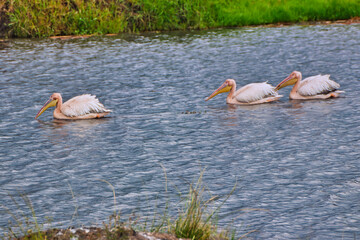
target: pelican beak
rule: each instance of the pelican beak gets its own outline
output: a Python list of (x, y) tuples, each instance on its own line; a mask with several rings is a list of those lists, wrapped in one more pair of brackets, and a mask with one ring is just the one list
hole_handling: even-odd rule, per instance
[(37, 114), (35, 118), (36, 119), (46, 110), (50, 107), (55, 107), (58, 101), (58, 99), (52, 99), (50, 98), (44, 105)]
[(274, 90), (276, 91), (280, 90), (280, 89), (290, 85), (294, 85), (298, 80), (298, 78), (294, 77), (291, 75), (290, 75), (286, 78), (276, 86)]
[(217, 95), (221, 93), (228, 92), (231, 90), (232, 86), (230, 86), (225, 82), (216, 90), (207, 98), (206, 97), (205, 101), (211, 100), (210, 99)]

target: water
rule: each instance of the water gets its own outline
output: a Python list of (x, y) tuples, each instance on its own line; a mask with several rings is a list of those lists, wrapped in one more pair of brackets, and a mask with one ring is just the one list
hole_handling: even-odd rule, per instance
[[(328, 26), (295, 26), (279, 28), (251, 28), (135, 35), (69, 40), (12, 40), (0, 49), (0, 198), (1, 210), (0, 226), (5, 227), (10, 217), (4, 206), (14, 213), (28, 209), (19, 195), (24, 194), (30, 199), (38, 218), (53, 217), (51, 226), (88, 225), (101, 224), (116, 209), (124, 216), (134, 213), (138, 216), (154, 216), (154, 211), (162, 213), (168, 200), (173, 214), (181, 205), (178, 191), (185, 193), (189, 187), (188, 183), (196, 181), (204, 170), (203, 181), (214, 196), (228, 194), (236, 183), (236, 189), (219, 213), (221, 227), (234, 226), (239, 236), (254, 230), (248, 237), (252, 239), (354, 239), (360, 235), (360, 81), (360, 25), (332, 25)], [(203, 101), (226, 79), (235, 78), (239, 86), (253, 82), (268, 81), (274, 86), (294, 70), (302, 71), (304, 77), (320, 74), (330, 74), (346, 93), (341, 98), (321, 101), (289, 101), (290, 87), (280, 90), (284, 97), (278, 102), (254, 106), (227, 106), (224, 93), (207, 102)], [(36, 121), (34, 116), (53, 92), (61, 92), (64, 100), (83, 93), (95, 94), (106, 107), (113, 110), (109, 118), (98, 120), (76, 121), (57, 121), (52, 119), (52, 111), (47, 111)], [(114, 188), (117, 200), (114, 207), (112, 187), (102, 180), (107, 180)], [(15, 205), (10, 196), (14, 197), (20, 206)]]

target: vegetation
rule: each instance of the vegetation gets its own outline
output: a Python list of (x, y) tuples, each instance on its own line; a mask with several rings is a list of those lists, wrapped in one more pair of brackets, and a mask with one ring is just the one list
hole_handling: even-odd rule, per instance
[(348, 19), (360, 16), (360, 2), (355, 0), (233, 0), (1, 0), (0, 5), (0, 35), (11, 37), (43, 37), (63, 35), (103, 34), (127, 32), (175, 30), (200, 29), (223, 27), (229, 27), (287, 22), (331, 20)]
[[(201, 240), (214, 239), (230, 239), (229, 232), (227, 231), (220, 233), (218, 231), (215, 223), (212, 222), (214, 214), (218, 211), (222, 204), (209, 214), (208, 206), (214, 201), (219, 198), (216, 196), (208, 198), (210, 199), (204, 200), (205, 187), (202, 184), (202, 177), (201, 175), (196, 185), (190, 184), (190, 187), (187, 198), (186, 197), (185, 207), (171, 226), (171, 232), (175, 234), (178, 238), (185, 238)], [(232, 193), (235, 189), (235, 186), (230, 193), (222, 203), (224, 203)]]
[[(19, 238), (22, 236), (31, 235), (32, 237), (28, 239), (45, 239), (42, 229), (43, 225), (39, 224), (33, 207), (31, 202), (29, 198), (25, 195), (21, 194), (21, 197), (28, 208), (30, 214), (28, 213), (20, 207), (21, 205), (14, 197), (10, 196), (15, 205), (18, 209), (16, 213), (11, 212), (6, 206), (2, 206), (15, 222), (15, 223), (10, 222), (9, 224), (15, 226), (15, 227), (8, 226), (8, 232), (5, 233), (3, 239), (13, 239)], [(31, 217), (28, 216), (31, 215)]]
[[(86, 230), (82, 229), (44, 229), (44, 225), (39, 223), (33, 207), (29, 198), (23, 195), (22, 196), (26, 209), (21, 209), (21, 204), (12, 197), (13, 201), (18, 208), (17, 213), (13, 213), (3, 205), (6, 210), (15, 221), (9, 224), (5, 233), (0, 239), (42, 240), (49, 239), (55, 239), (59, 240), (66, 239), (106, 239), (110, 240), (121, 239), (144, 239), (133, 229), (140, 229), (154, 233), (142, 233), (146, 236), (161, 239), (174, 239), (183, 238), (196, 240), (219, 239), (235, 239), (235, 231), (230, 231), (229, 229), (219, 230), (215, 221), (215, 217), (221, 207), (232, 194), (235, 189), (235, 186), (229, 194), (223, 197), (215, 196), (210, 196), (203, 185), (202, 172), (197, 182), (189, 184), (189, 191), (183, 199), (184, 207), (179, 210), (178, 216), (172, 217), (168, 215), (168, 203), (163, 215), (159, 216), (155, 215), (150, 229), (146, 229), (146, 225), (135, 222), (130, 218), (126, 223), (120, 220), (120, 212), (115, 211), (109, 218), (108, 223), (103, 223), (103, 227), (93, 227)], [(115, 189), (108, 181), (100, 180), (105, 182), (112, 188), (114, 199), (114, 205), (116, 205)], [(26, 211), (32, 216), (27, 217)], [(46, 222), (50, 227), (50, 221)], [(217, 201), (223, 198), (220, 203)], [(217, 203), (217, 207), (213, 206)]]

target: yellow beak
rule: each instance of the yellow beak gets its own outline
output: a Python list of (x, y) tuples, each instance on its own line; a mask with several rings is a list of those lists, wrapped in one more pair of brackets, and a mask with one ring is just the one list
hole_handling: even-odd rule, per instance
[(50, 107), (55, 107), (57, 105), (58, 99), (54, 99), (54, 100), (50, 98), (44, 105), (40, 110), (36, 116), (35, 119), (36, 119), (46, 110)]
[(205, 101), (211, 100), (210, 99), (217, 95), (221, 93), (228, 92), (231, 90), (232, 86), (227, 85), (227, 83), (225, 82), (207, 98), (206, 97)]
[(289, 76), (286, 78), (275, 87), (275, 91), (281, 90), (280, 89), (290, 85), (294, 85), (298, 80), (298, 78), (294, 77), (296, 78), (294, 78), (290, 76)]

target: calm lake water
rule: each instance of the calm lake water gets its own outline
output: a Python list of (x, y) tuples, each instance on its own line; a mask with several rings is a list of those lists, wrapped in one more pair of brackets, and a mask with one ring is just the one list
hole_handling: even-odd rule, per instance
[[(234, 226), (238, 236), (253, 231), (248, 237), (252, 239), (359, 239), (360, 232), (360, 25), (333, 25), (329, 26), (299, 26), (268, 28), (247, 28), (190, 32), (131, 35), (68, 40), (12, 40), (0, 48), (0, 207), (0, 225), (2, 233), (11, 217), (4, 207), (17, 214), (28, 209), (19, 194), (29, 197), (38, 218), (52, 217), (51, 226), (101, 225), (116, 208), (126, 220), (131, 212), (145, 219), (163, 211), (168, 201), (172, 215), (181, 207), (179, 192), (186, 193), (191, 182), (196, 182), (203, 170), (203, 181), (211, 195), (227, 195), (236, 183), (236, 189), (218, 213), (220, 227)], [(253, 106), (230, 106), (225, 103), (226, 94), (219, 95), (207, 102), (203, 99), (208, 96), (228, 78), (235, 78), (239, 86), (254, 82), (268, 81), (275, 86), (294, 70), (302, 71), (304, 77), (320, 74), (330, 74), (346, 93), (341, 98), (321, 101), (289, 101), (290, 87), (280, 90), (284, 97), (278, 102)], [(85, 93), (95, 94), (106, 107), (113, 110), (109, 118), (98, 120), (74, 121), (55, 121), (49, 109), (36, 121), (34, 116), (53, 92), (62, 93), (64, 100)], [(108, 181), (117, 193), (114, 207), (112, 187), (102, 180)], [(11, 197), (19, 203), (18, 207)]]

